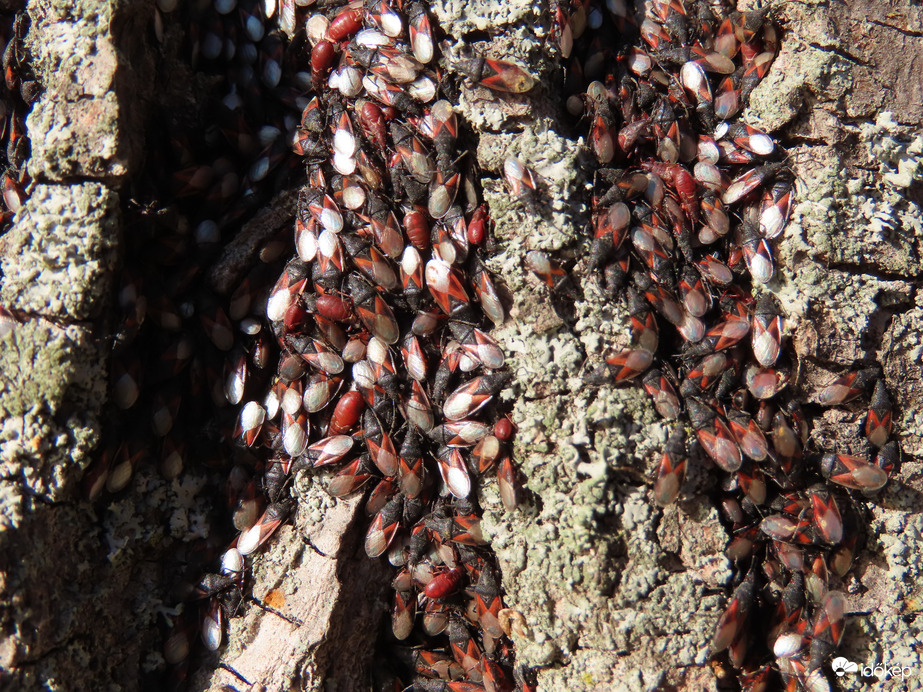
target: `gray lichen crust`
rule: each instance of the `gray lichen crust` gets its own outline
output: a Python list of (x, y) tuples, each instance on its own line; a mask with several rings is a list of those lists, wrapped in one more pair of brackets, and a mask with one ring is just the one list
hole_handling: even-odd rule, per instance
[(485, 496), (484, 528), (503, 570), (506, 606), (523, 614), (526, 630), (513, 636), (521, 664), (544, 667), (538, 676), (542, 689), (650, 689), (677, 681), (677, 670), (704, 663), (720, 599), (706, 592), (730, 579), (729, 562), (720, 554), (726, 537), (714, 509), (706, 510), (693, 500), (684, 507), (683, 532), (674, 511), (668, 523), (652, 505), (647, 488), (668, 433), (639, 387), (588, 386), (585, 375), (627, 341), (627, 315), (619, 301), (613, 301), (579, 259), (571, 272), (579, 298), (572, 302), (548, 294), (522, 261), (527, 250), (550, 250), (559, 259), (586, 257), (587, 241), (584, 225), (582, 148), (539, 123), (518, 136), (482, 135), (478, 155), (486, 170), (500, 170), (505, 156), (517, 156), (539, 174), (547, 198), (535, 205), (513, 199), (504, 185), (485, 183), (485, 197), (490, 204), (500, 250), (488, 263), (512, 297), (508, 323), (493, 333), (505, 350), (514, 379), (504, 396), (518, 430), (514, 457), (525, 480), (526, 496), (520, 509), (507, 513), (489, 485)]
[[(625, 315), (582, 270), (586, 247), (576, 223), (587, 211), (569, 205), (580, 185), (580, 147), (557, 144), (540, 117), (516, 137), (481, 133), (478, 157), (484, 170), (501, 172), (503, 157), (514, 154), (541, 174), (551, 202), (537, 211), (511, 201), (506, 186), (484, 183), (502, 251), (489, 262), (512, 294), (511, 320), (495, 334), (506, 350), (516, 376), (508, 394), (517, 428), (516, 456), (529, 492), (523, 505), (511, 514), (488, 492), (484, 525), (504, 569), (505, 605), (523, 613), (528, 628), (515, 638), (521, 663), (545, 666), (538, 676), (543, 690), (657, 689), (672, 684), (695, 690), (716, 684), (707, 663), (710, 639), (725, 599), (718, 594), (731, 578), (731, 565), (723, 555), (728, 536), (708, 498), (699, 495), (707, 478), (689, 479), (683, 501), (662, 511), (654, 506), (647, 488), (667, 434), (639, 389), (588, 388), (582, 377), (592, 364), (626, 344)], [(864, 79), (834, 41), (813, 36), (821, 24), (800, 6), (789, 11), (782, 54), (752, 98), (748, 120), (768, 131), (786, 130), (810, 141), (789, 150), (798, 185), (792, 220), (784, 237), (774, 242), (777, 275), (767, 288), (782, 298), (789, 314), (788, 331), (801, 362), (796, 386), (807, 396), (854, 363), (879, 359), (902, 412), (896, 430), (908, 455), (923, 452), (919, 368), (922, 303), (919, 291), (921, 225), (919, 136), (898, 124), (912, 117), (881, 114), (858, 125), (849, 118), (868, 106), (856, 88)], [(868, 614), (851, 619), (843, 654), (856, 661), (901, 663), (919, 667), (919, 657), (906, 646), (920, 634), (908, 614), (918, 612), (923, 594), (912, 586), (920, 559), (918, 514), (919, 464), (908, 459), (899, 475), (872, 504), (869, 548), (848, 585), (851, 610)], [(553, 250), (559, 259), (577, 258), (572, 273), (581, 290), (570, 320), (564, 320), (522, 264), (529, 249)], [(832, 104), (846, 97), (854, 113), (840, 115)], [(817, 106), (805, 108), (805, 92), (817, 94)], [(478, 124), (494, 122), (476, 113), (469, 119)], [(820, 434), (832, 424), (819, 420)]]
[[(0, 342), (0, 475), (0, 487), (9, 489), (22, 483), (33, 493), (52, 501), (64, 499), (68, 494), (66, 481), (75, 482), (89, 461), (90, 452), (98, 442), (99, 421), (94, 408), (105, 396), (105, 371), (91, 333), (80, 327), (61, 328), (45, 320), (35, 319), (18, 326)], [(0, 525), (17, 526), (21, 518), (19, 504), (3, 504)]]
[(54, 315), (67, 322), (100, 318), (107, 303), (109, 284), (116, 258), (120, 220), (118, 196), (98, 183), (86, 183), (81, 185), (37, 185), (18, 216), (15, 225), (4, 239), (5, 252), (0, 262), (3, 280), (0, 290), (0, 302), (10, 308), (33, 314)]
[(142, 116), (152, 85), (148, 71), (151, 58), (138, 34), (149, 30), (151, 11), (150, 3), (39, 0), (29, 3), (33, 27), (26, 41), (36, 75), (44, 89), (26, 119), (32, 148), (28, 172), (34, 179), (64, 181), (91, 179), (117, 184), (125, 180), (139, 164), (144, 136)]

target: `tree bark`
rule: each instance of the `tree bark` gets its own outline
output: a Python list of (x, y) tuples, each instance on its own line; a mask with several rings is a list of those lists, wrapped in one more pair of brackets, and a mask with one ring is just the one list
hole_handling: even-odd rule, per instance
[[(176, 577), (178, 534), (198, 525), (207, 505), (201, 475), (164, 482), (153, 469), (109, 504), (88, 504), (80, 485), (105, 427), (107, 330), (113, 325), (112, 274), (124, 235), (119, 209), (145, 156), (145, 104), (152, 99), (192, 100), (195, 84), (179, 75), (171, 93), (157, 93), (159, 48), (152, 40), (153, 3), (31, 1), (29, 42), (44, 90), (27, 121), (33, 149), (28, 171), (39, 183), (11, 231), (1, 238), (0, 303), (30, 317), (0, 341), (0, 680), (11, 689), (139, 689), (162, 665), (163, 593)], [(527, 97), (493, 98), (478, 89), (463, 89), (458, 110), (477, 133), (477, 155), (500, 246), (489, 267), (502, 277), (512, 302), (511, 318), (496, 334), (516, 376), (507, 393), (517, 428), (516, 455), (530, 497), (516, 512), (506, 512), (492, 490), (484, 491), (485, 527), (502, 567), (505, 605), (522, 613), (527, 626), (513, 637), (520, 661), (539, 666), (542, 690), (707, 689), (717, 684), (707, 651), (733, 570), (723, 554), (727, 538), (702, 478), (692, 478), (687, 499), (663, 511), (653, 506), (647, 486), (668, 433), (639, 389), (584, 387), (585, 362), (625, 338), (622, 317), (587, 271), (577, 276), (583, 295), (571, 320), (561, 320), (521, 263), (526, 250), (572, 251), (584, 242), (587, 211), (578, 201), (586, 184), (585, 147), (559, 133), (560, 95), (546, 85)], [(778, 272), (770, 288), (785, 300), (798, 367), (794, 388), (810, 400), (835, 373), (859, 360), (878, 359), (895, 402), (895, 429), (904, 451), (903, 463), (886, 488), (868, 503), (867, 548), (846, 584), (850, 614), (841, 655), (861, 664), (888, 663), (921, 670), (917, 621), (923, 530), (923, 311), (921, 247), (923, 236), (923, 11), (911, 0), (857, 0), (773, 2), (782, 50), (751, 99), (745, 119), (785, 145), (798, 181), (791, 223), (774, 248)], [(271, 689), (360, 689), (368, 674), (380, 623), (387, 610), (387, 568), (363, 555), (364, 518), (360, 500), (332, 501), (306, 476), (294, 483), (299, 512), (254, 562), (252, 597), (230, 626), (230, 645), (216, 657), (197, 658), (191, 688), (216, 690), (245, 681)], [(489, 29), (496, 53), (550, 76), (555, 59), (546, 39), (552, 11), (522, 3), (434, 4), (433, 12), (450, 38)], [(513, 202), (497, 177), (507, 155), (518, 155), (547, 181), (553, 204), (540, 215)], [(253, 233), (270, 235), (288, 219), (291, 193), (257, 216), (213, 275), (215, 289), (253, 246)], [(830, 411), (815, 424), (817, 441), (838, 441), (859, 419)]]

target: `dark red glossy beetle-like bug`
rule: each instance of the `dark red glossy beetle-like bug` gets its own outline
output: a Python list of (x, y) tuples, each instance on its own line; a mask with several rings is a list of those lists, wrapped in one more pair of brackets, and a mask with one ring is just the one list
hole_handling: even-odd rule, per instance
[(427, 597), (435, 599), (443, 599), (452, 595), (458, 591), (461, 587), (465, 572), (461, 567), (455, 567), (439, 574), (432, 579), (425, 587), (424, 593)]

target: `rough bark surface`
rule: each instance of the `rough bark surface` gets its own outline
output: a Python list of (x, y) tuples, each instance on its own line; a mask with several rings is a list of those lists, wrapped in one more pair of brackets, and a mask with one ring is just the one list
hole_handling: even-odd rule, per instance
[[(24, 690), (139, 689), (149, 673), (162, 669), (160, 618), (186, 535), (207, 532), (206, 477), (192, 473), (166, 482), (152, 468), (115, 499), (94, 507), (81, 498), (81, 476), (102, 433), (110, 285), (122, 235), (119, 206), (144, 155), (144, 102), (154, 96), (153, 3), (34, 0), (29, 40), (45, 90), (28, 119), (32, 176), (40, 183), (1, 244), (0, 301), (33, 316), (0, 342), (0, 687)], [(562, 322), (521, 264), (526, 249), (579, 249), (587, 214), (579, 201), (586, 175), (584, 147), (557, 133), (558, 95), (549, 82), (527, 97), (500, 100), (477, 89), (463, 91), (460, 111), (479, 134), (478, 151), (500, 250), (490, 264), (504, 281), (514, 308), (498, 337), (512, 361), (515, 380), (507, 394), (518, 430), (516, 456), (531, 496), (521, 509), (507, 514), (489, 487), (484, 497), (485, 525), (501, 562), (507, 605), (521, 611), (528, 626), (514, 638), (521, 661), (543, 667), (539, 679), (543, 690), (709, 689), (717, 685), (707, 649), (732, 571), (723, 551), (727, 537), (701, 479), (690, 478), (684, 501), (661, 512), (650, 502), (648, 482), (668, 432), (637, 389), (584, 388), (585, 362), (625, 337), (624, 318), (587, 275), (579, 275), (583, 295), (570, 322)], [(868, 503), (868, 549), (847, 585), (851, 613), (842, 655), (861, 664), (891, 663), (915, 670), (902, 689), (923, 689), (923, 662), (919, 648), (923, 537), (923, 213), (923, 10), (912, 0), (820, 1), (776, 2), (782, 52), (751, 99), (747, 120), (787, 143), (798, 179), (796, 205), (788, 231), (774, 245), (778, 269), (771, 289), (784, 298), (800, 368), (795, 386), (809, 398), (840, 368), (869, 357), (880, 359), (899, 414), (895, 427), (905, 453), (902, 467), (883, 492)], [(246, 602), (244, 616), (232, 621), (227, 649), (198, 663), (193, 690), (243, 686), (219, 661), (266, 689), (362, 689), (385, 607), (386, 568), (362, 555), (359, 501), (333, 501), (305, 476), (294, 487), (300, 510), (253, 565), (253, 595), (268, 609)], [(498, 53), (535, 66), (536, 76), (548, 75), (548, 9), (527, 3), (439, 3), (432, 9), (449, 36), (490, 30)], [(548, 181), (554, 204), (543, 217), (512, 203), (498, 177), (505, 155), (518, 155)], [(282, 197), (253, 220), (214, 275), (215, 288), (256, 245), (253, 236), (285, 225), (290, 199)], [(817, 423), (815, 440), (845, 444), (862, 414), (831, 413)], [(183, 105), (193, 87), (179, 78), (162, 96)], [(850, 690), (857, 678), (837, 682)]]

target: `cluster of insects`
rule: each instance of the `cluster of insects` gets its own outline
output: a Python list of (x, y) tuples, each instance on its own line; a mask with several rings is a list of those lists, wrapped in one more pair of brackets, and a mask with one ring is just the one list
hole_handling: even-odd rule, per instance
[[(899, 445), (891, 436), (891, 404), (878, 363), (860, 363), (809, 398), (799, 388), (797, 362), (784, 346), (785, 316), (771, 289), (775, 269), (771, 244), (785, 230), (792, 203), (793, 177), (773, 138), (737, 120), (750, 94), (768, 70), (778, 50), (779, 35), (766, 10), (739, 12), (721, 2), (654, 0), (640, 17), (619, 0), (604, 4), (576, 2), (557, 6), (556, 36), (566, 70), (567, 109), (597, 160), (592, 206), (592, 238), (588, 261), (614, 300), (624, 300), (630, 317), (631, 346), (610, 356), (587, 378), (594, 383), (640, 382), (662, 418), (674, 424), (653, 481), (653, 500), (664, 507), (681, 496), (690, 463), (715, 468), (721, 476), (716, 494), (732, 537), (726, 551), (737, 570), (737, 584), (716, 627), (711, 649), (718, 674), (748, 690), (786, 689), (830, 690), (825, 667), (843, 637), (846, 601), (842, 589), (861, 543), (861, 498), (882, 489), (900, 458)], [(532, 251), (524, 261), (553, 293), (573, 293), (568, 271), (545, 253)], [(809, 418), (824, 407), (838, 407), (841, 420), (865, 421), (850, 439), (845, 431), (825, 448)], [(533, 197), (541, 183), (519, 160), (509, 159), (505, 171), (513, 193)]]
[[(298, 509), (289, 489), (296, 473), (310, 473), (337, 499), (368, 492), (365, 549), (370, 558), (384, 556), (397, 568), (390, 625), (395, 663), (391, 689), (502, 691), (528, 687), (529, 671), (517, 671), (509, 635), (521, 616), (503, 606), (496, 562), (480, 532), (480, 484), (495, 484), (506, 508), (516, 508), (520, 492), (509, 451), (515, 428), (494, 400), (508, 380), (504, 354), (486, 330), (504, 321), (504, 308), (481, 256), (490, 241), (490, 217), (480, 197), (478, 172), (449, 99), (462, 79), (501, 92), (529, 90), (533, 81), (522, 69), (463, 50), (444, 55), (429, 11), (421, 2), (368, 2), (318, 8), (225, 0), (190, 9), (162, 0), (155, 13), (152, 34), (163, 47), (164, 67), (176, 72), (175, 59), (204, 84), (218, 85), (217, 99), (191, 114), (171, 107), (169, 94), (153, 126), (150, 158), (127, 207), (128, 251), (116, 299), (120, 315), (111, 362), (111, 425), (98, 460), (83, 479), (89, 499), (122, 492), (141, 467), (155, 462), (166, 479), (177, 478), (191, 458), (223, 474), (236, 533), (221, 550), (210, 540), (187, 570), (198, 569), (170, 626), (163, 651), (173, 686), (182, 686), (197, 648), (214, 651), (224, 642), (227, 619), (238, 614), (247, 589), (248, 561)], [(234, 282), (217, 287), (211, 272), (242, 222), (277, 192), (300, 181), (293, 224), (267, 240)]]
[[(236, 534), (225, 544), (208, 543), (191, 565), (193, 583), (167, 633), (164, 655), (175, 686), (181, 686), (198, 643), (217, 650), (247, 591), (248, 561), (297, 509), (289, 490), (295, 473), (315, 475), (334, 498), (368, 491), (365, 549), (370, 558), (385, 556), (396, 568), (391, 619), (395, 667), (387, 688), (461, 692), (533, 689), (533, 673), (517, 666), (509, 634), (524, 625), (516, 612), (504, 607), (497, 565), (480, 532), (479, 489), (492, 482), (508, 510), (521, 500), (510, 449), (515, 428), (496, 401), (508, 381), (504, 353), (487, 332), (506, 318), (497, 288), (483, 261), (491, 242), (489, 211), (480, 198), (478, 171), (452, 104), (462, 79), (501, 94), (529, 92), (535, 80), (519, 66), (442, 44), (427, 6), (417, 0), (375, 0), (317, 7), (302, 1), (215, 0), (186, 7), (175, 0), (158, 0), (152, 30), (168, 74), (181, 62), (190, 78), (219, 94), (190, 113), (170, 102), (170, 85), (150, 132), (150, 157), (126, 210), (128, 252), (116, 299), (120, 315), (111, 365), (112, 426), (83, 484), (90, 499), (123, 491), (139, 468), (155, 460), (163, 477), (176, 478), (192, 457), (224, 477)], [(874, 363), (844, 374), (809, 401), (798, 393), (797, 370), (784, 343), (784, 313), (768, 288), (774, 273), (771, 245), (788, 223), (793, 178), (774, 140), (735, 119), (776, 55), (779, 35), (764, 11), (733, 13), (720, 2), (655, 0), (640, 15), (620, 0), (559, 3), (553, 32), (565, 67), (566, 108), (596, 158), (589, 265), (631, 315), (631, 347), (606, 358), (592, 382), (641, 382), (662, 417), (675, 424), (652, 487), (656, 503), (668, 506), (682, 494), (688, 464), (714, 466), (720, 473), (720, 503), (733, 534), (728, 550), (739, 577), (711, 644), (717, 663), (745, 689), (827, 689), (824, 667), (843, 635), (845, 598), (839, 589), (861, 541), (859, 495), (883, 488), (899, 457), (886, 390)], [(295, 223), (262, 243), (249, 265), (219, 287), (209, 273), (244, 220), (297, 180)], [(861, 396), (870, 395), (863, 436), (847, 450), (820, 449), (808, 415), (826, 405), (854, 416)], [(9, 168), (3, 176), (6, 208), (21, 204), (21, 109), (5, 96)], [(543, 252), (530, 252), (522, 259), (553, 292), (571, 293), (568, 272)], [(541, 203), (541, 182), (520, 160), (508, 159), (504, 172), (512, 194)], [(15, 22), (4, 58), (8, 91), (27, 102)]]
[(0, 86), (0, 170), (0, 234), (8, 230), (16, 213), (21, 207), (27, 196), (26, 191), (30, 182), (25, 166), (30, 150), (25, 124), (25, 117), (28, 109), (39, 93), (39, 87), (29, 66), (23, 40), (28, 24), (28, 16), (22, 12), (0, 13), (0, 43), (3, 47), (2, 56), (3, 82)]

